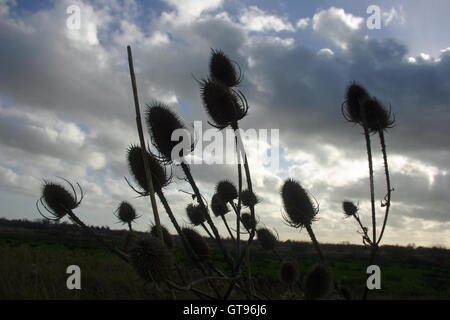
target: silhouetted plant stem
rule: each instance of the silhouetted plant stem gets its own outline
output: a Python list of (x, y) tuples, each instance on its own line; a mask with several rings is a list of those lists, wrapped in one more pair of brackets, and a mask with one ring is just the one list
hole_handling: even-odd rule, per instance
[(371, 204), (372, 222), (372, 243), (376, 243), (376, 220), (375, 209), (374, 188), (373, 167), (372, 153), (371, 148), (370, 134), (368, 129), (367, 126), (364, 126), (364, 134), (366, 143), (366, 147), (368, 158), (369, 169), (370, 189)]
[(371, 246), (372, 244), (372, 242), (368, 235), (367, 230), (367, 228), (363, 226), (363, 225), (360, 219), (358, 214), (353, 215), (353, 216), (358, 223), (361, 228), (364, 235), (364, 241), (367, 241)]
[(132, 58), (131, 47), (127, 46), (128, 57), (129, 67), (135, 105), (136, 120), (141, 149), (144, 166), (150, 198), (154, 217), (157, 234), (159, 239), (163, 240), (163, 235), (160, 221), (157, 207), (156, 203), (155, 194), (149, 162), (145, 154), (146, 150), (146, 146), (144, 137), (143, 133), (139, 102), (135, 76), (133, 62)]
[(234, 203), (230, 202), (236, 214), (236, 232), (237, 232), (236, 236), (237, 240), (236, 245), (236, 259), (240, 258), (239, 257), (240, 251), (240, 235), (241, 213), (241, 203), (242, 203), (240, 195), (242, 192), (242, 167), (239, 158), (238, 149), (237, 151), (238, 145), (237, 136), (235, 136), (235, 146), (236, 154), (238, 162), (237, 161), (238, 173), (238, 201), (237, 210), (234, 206)]
[(318, 242), (312, 229), (311, 225), (306, 225), (305, 228), (306, 228), (309, 235), (316, 250), (318, 254), (319, 258), (322, 263), (326, 264), (326, 261), (323, 255)]
[(231, 231), (224, 215), (221, 215), (221, 217), (228, 232), (234, 244), (235, 242), (236, 244), (236, 240), (233, 235)]
[(391, 188), (389, 171), (388, 166), (386, 147), (385, 143), (384, 132), (383, 130), (379, 130), (379, 135), (382, 153), (383, 157), (385, 173), (386, 183), (387, 193), (385, 199), (385, 203), (381, 205), (386, 207), (385, 212), (384, 220), (383, 222), (381, 231), (377, 241), (378, 246), (384, 233), (384, 231), (386, 226), (389, 213), (390, 206), (391, 200), (391, 193), (392, 189)]
[(84, 230), (93, 237), (106, 247), (108, 249), (115, 254), (121, 259), (127, 263), (129, 263), (129, 261), (127, 257), (122, 253), (110, 245), (102, 239), (99, 235), (86, 225), (70, 210), (68, 210), (68, 214), (71, 219), (80, 226)]
[(205, 231), (212, 240), (215, 240), (214, 236), (212, 235), (204, 223), (201, 223), (201, 225)]
[(213, 222), (203, 201), (203, 199), (195, 182), (190, 171), (189, 166), (185, 163), (181, 161), (181, 166), (184, 173), (196, 196), (197, 200), (205, 214), (205, 217), (215, 237), (215, 239), (219, 247), (223, 254), (226, 261), (233, 270), (233, 263), (231, 259), (228, 254), (228, 253), (223, 245), (221, 238), (218, 231)]

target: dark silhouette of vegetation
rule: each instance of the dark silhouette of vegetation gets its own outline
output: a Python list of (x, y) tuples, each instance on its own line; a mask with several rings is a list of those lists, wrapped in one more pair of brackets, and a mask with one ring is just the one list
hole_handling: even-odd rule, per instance
[[(261, 299), (274, 298), (265, 288), (260, 277), (254, 274), (253, 269), (256, 262), (252, 257), (252, 246), (255, 235), (260, 246), (275, 256), (279, 264), (281, 280), (288, 286), (288, 293), (280, 297), (296, 299), (322, 299), (327, 298), (348, 299), (352, 297), (350, 290), (336, 281), (329, 261), (312, 228), (319, 213), (318, 201), (296, 180), (289, 177), (284, 183), (280, 192), (284, 210), (282, 217), (286, 224), (299, 230), (306, 229), (318, 258), (310, 263), (310, 270), (299, 280), (299, 266), (275, 250), (279, 244), (278, 236), (257, 219), (256, 210), (262, 200), (254, 191), (246, 151), (239, 132), (239, 122), (247, 115), (249, 104), (244, 94), (238, 87), (242, 79), (242, 73), (238, 64), (230, 59), (221, 50), (212, 50), (208, 77), (197, 80), (205, 110), (210, 119), (210, 125), (220, 130), (231, 128), (235, 134), (234, 138), (236, 155), (239, 160), (237, 164), (237, 183), (223, 179), (216, 184), (216, 192), (209, 202), (204, 198), (185, 158), (194, 149), (194, 145), (178, 154), (185, 181), (192, 187), (192, 202), (186, 206), (186, 214), (192, 227), (180, 227), (178, 220), (182, 218), (174, 214), (170, 203), (165, 196), (165, 188), (173, 182), (169, 174), (174, 166), (173, 150), (181, 140), (172, 139), (173, 132), (186, 128), (181, 119), (164, 103), (155, 101), (145, 106), (145, 125), (155, 152), (148, 148), (141, 120), (138, 95), (130, 46), (128, 56), (140, 145), (131, 145), (127, 151), (127, 159), (129, 168), (137, 187), (127, 179), (128, 185), (141, 196), (150, 196), (154, 221), (152, 231), (144, 234), (136, 233), (131, 226), (138, 216), (132, 205), (121, 201), (115, 213), (118, 220), (129, 227), (124, 246), (119, 248), (105, 241), (96, 230), (84, 224), (74, 212), (83, 199), (82, 187), (77, 184), (81, 195), (79, 200), (73, 185), (65, 179), (73, 193), (69, 192), (64, 186), (53, 182), (45, 182), (41, 196), (36, 205), (41, 215), (53, 221), (58, 221), (66, 215), (76, 224), (135, 270), (143, 282), (158, 287), (165, 286), (174, 293), (188, 291), (202, 299), (228, 299), (232, 297), (244, 297), (248, 299)], [(346, 216), (355, 218), (362, 230), (363, 243), (371, 248), (369, 265), (373, 263), (386, 226), (391, 200), (391, 190), (385, 140), (385, 131), (393, 126), (394, 120), (390, 114), (375, 97), (370, 97), (368, 91), (357, 83), (352, 83), (346, 93), (346, 99), (342, 106), (343, 115), (348, 121), (359, 125), (363, 128), (368, 157), (372, 221), (372, 237), (360, 221), (358, 207), (350, 201), (343, 201), (343, 209)], [(385, 208), (385, 215), (380, 234), (376, 233), (375, 204), (371, 136), (378, 133), (384, 161), (387, 193), (381, 206)], [(154, 194), (158, 196), (176, 231), (183, 251), (197, 272), (183, 273), (181, 261), (174, 255), (175, 247), (169, 240), (171, 236), (160, 222), (159, 214)], [(230, 240), (219, 234), (214, 217), (220, 219), (226, 228)], [(236, 217), (236, 227), (233, 231), (225, 218), (233, 213)], [(209, 240), (201, 236), (197, 230), (199, 226), (209, 235)], [(219, 268), (216, 260), (218, 252), (222, 261)], [(246, 240), (241, 239), (243, 234), (247, 236)], [(243, 208), (248, 208), (249, 212), (243, 212)], [(363, 299), (368, 294), (365, 289)]]

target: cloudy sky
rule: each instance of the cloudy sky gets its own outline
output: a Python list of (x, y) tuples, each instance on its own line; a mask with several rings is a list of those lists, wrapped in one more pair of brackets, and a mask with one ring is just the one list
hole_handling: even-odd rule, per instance
[[(126, 53), (127, 44), (132, 46), (141, 105), (156, 100), (167, 102), (189, 126), (195, 121), (203, 121), (203, 129), (211, 128), (201, 102), (199, 88), (192, 76), (207, 76), (210, 48), (220, 48), (239, 64), (244, 75), (241, 87), (249, 102), (249, 115), (239, 123), (243, 129), (279, 129), (280, 165), (277, 169), (262, 165), (255, 142), (247, 144), (256, 194), (264, 200), (256, 209), (261, 222), (276, 229), (281, 239), (307, 240), (307, 234), (282, 224), (280, 189), (285, 178), (292, 177), (301, 182), (320, 203), (319, 219), (313, 226), (319, 241), (362, 243), (355, 221), (342, 219), (341, 201), (349, 200), (359, 203), (363, 224), (370, 225), (368, 172), (364, 141), (361, 129), (346, 122), (339, 112), (346, 88), (353, 79), (360, 82), (395, 113), (397, 126), (387, 132), (387, 143), (393, 188), (391, 212), (383, 244), (450, 245), (450, 160), (450, 43), (448, 38), (450, 2), (444, 0), (390, 1), (288, 1), (184, 0), (42, 1), (0, 0), (0, 217), (38, 219), (34, 201), (39, 198), (43, 179), (56, 180), (58, 175), (81, 184), (86, 193), (82, 206), (76, 211), (86, 223), (121, 228), (113, 214), (120, 201), (127, 200), (142, 214), (135, 228), (145, 231), (151, 222), (149, 199), (137, 199), (124, 180), (128, 174), (125, 153), (130, 143), (138, 143)], [(237, 173), (233, 165), (193, 165), (193, 173), (206, 198), (210, 198), (216, 182), (225, 177), (236, 181)], [(193, 200), (180, 190), (191, 191), (184, 181), (176, 179), (165, 192), (181, 224), (186, 224), (184, 207)], [(378, 218), (381, 224), (383, 210), (378, 206), (386, 191), (378, 139), (373, 137)], [(366, 22), (370, 4), (380, 7), (381, 29), (368, 29)], [(67, 7), (77, 5), (80, 9), (80, 30), (69, 29)], [(169, 220), (160, 206), (163, 224), (170, 226)], [(174, 175), (181, 178), (181, 173), (175, 168)]]

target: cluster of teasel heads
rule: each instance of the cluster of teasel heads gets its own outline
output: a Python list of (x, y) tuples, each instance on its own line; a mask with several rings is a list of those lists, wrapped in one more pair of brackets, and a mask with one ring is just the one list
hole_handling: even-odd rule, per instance
[[(172, 133), (178, 129), (186, 129), (184, 124), (168, 105), (157, 101), (147, 106), (145, 120), (155, 153), (149, 148), (143, 151), (139, 145), (131, 145), (127, 151), (127, 160), (130, 172), (137, 186), (126, 180), (129, 186), (140, 196), (148, 196), (152, 190), (157, 194), (177, 233), (185, 252), (202, 278), (188, 284), (173, 253), (175, 246), (174, 238), (164, 226), (153, 225), (145, 236), (135, 236), (131, 225), (139, 217), (132, 205), (122, 200), (114, 214), (120, 222), (128, 226), (129, 230), (122, 250), (111, 247), (85, 225), (73, 212), (80, 204), (83, 198), (81, 186), (77, 184), (81, 193), (80, 200), (74, 186), (66, 180), (72, 192), (58, 183), (44, 182), (42, 196), (36, 204), (40, 214), (49, 219), (58, 220), (68, 215), (71, 219), (89, 232), (131, 266), (145, 283), (166, 283), (171, 289), (190, 290), (199, 297), (226, 299), (236, 287), (248, 298), (272, 298), (269, 293), (263, 292), (251, 278), (249, 248), (255, 235), (261, 248), (271, 252), (280, 260), (280, 279), (289, 289), (285, 298), (323, 299), (330, 296), (333, 290), (343, 298), (351, 296), (347, 289), (339, 286), (334, 279), (312, 228), (319, 212), (319, 204), (296, 179), (286, 179), (280, 191), (284, 210), (282, 217), (287, 225), (301, 230), (306, 229), (318, 254), (318, 263), (301, 276), (298, 264), (293, 259), (283, 259), (277, 251), (278, 234), (266, 226), (259, 226), (260, 222), (255, 213), (255, 208), (261, 201), (252, 188), (249, 168), (244, 151), (244, 163), (247, 188), (243, 188), (241, 168), (238, 164), (239, 182), (237, 187), (231, 180), (221, 180), (217, 185), (208, 205), (201, 194), (187, 164), (181, 161), (182, 170), (193, 189), (192, 203), (187, 204), (185, 212), (191, 226), (180, 226), (163, 191), (172, 181), (172, 150), (180, 141), (172, 141)], [(221, 50), (212, 50), (208, 77), (198, 81), (204, 106), (213, 126), (219, 129), (230, 127), (237, 131), (239, 121), (247, 114), (248, 104), (244, 94), (237, 88), (241, 83), (242, 75), (238, 64), (231, 60)], [(345, 101), (342, 105), (342, 111), (347, 120), (362, 126), (367, 134), (377, 132), (381, 134), (394, 123), (390, 113), (360, 85), (353, 83), (348, 88)], [(200, 225), (222, 252), (229, 271), (219, 270), (211, 264), (212, 249), (204, 237), (196, 229)], [(236, 249), (234, 259), (230, 258), (211, 216), (211, 211), (216, 218), (221, 218)], [(349, 201), (343, 201), (343, 208), (345, 215), (359, 220), (358, 207)], [(235, 237), (226, 219), (232, 211), (236, 215)], [(146, 162), (150, 170), (153, 188), (149, 188), (145, 166)], [(242, 233), (248, 233), (248, 238), (244, 246), (240, 238)], [(370, 240), (365, 227), (364, 238), (370, 245), (376, 242)], [(193, 283), (207, 283), (200, 288), (194, 287)], [(40, 206), (44, 208), (51, 216), (43, 215)], [(174, 274), (174, 268), (179, 272), (179, 281)], [(162, 239), (158, 237), (159, 229), (162, 233)], [(181, 159), (187, 154), (178, 154)]]

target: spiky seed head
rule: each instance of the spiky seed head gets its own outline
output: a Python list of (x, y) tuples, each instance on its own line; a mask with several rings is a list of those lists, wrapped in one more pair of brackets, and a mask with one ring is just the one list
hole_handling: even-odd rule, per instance
[[(161, 228), (164, 240), (164, 243), (168, 249), (172, 249), (174, 246), (173, 238), (172, 236), (167, 229), (163, 226), (161, 226)], [(151, 228), (150, 232), (152, 236), (157, 237), (157, 230), (156, 225), (153, 225)]]
[(268, 251), (272, 250), (274, 249), (277, 242), (277, 239), (274, 233), (267, 228), (261, 228), (256, 230), (257, 236), (258, 241), (262, 248)]
[[(136, 181), (143, 190), (147, 193), (149, 192), (143, 159), (142, 154), (141, 147), (136, 145), (131, 145), (127, 151), (127, 158), (129, 169), (133, 176)], [(147, 151), (145, 151), (145, 154), (149, 163), (152, 176), (152, 181), (154, 189), (157, 191), (168, 185), (170, 180), (166, 173), (166, 170), (158, 159)]]
[(249, 207), (257, 205), (261, 200), (260, 199), (255, 193), (247, 189), (241, 192), (241, 199), (243, 206)]
[(219, 128), (222, 129), (230, 125), (234, 125), (235, 124), (246, 115), (246, 107), (243, 100), (241, 98), (236, 92), (227, 87), (224, 83), (217, 79), (208, 78), (201, 81), (201, 95), (204, 106), (214, 125)]
[(318, 299), (323, 298), (331, 291), (333, 284), (333, 279), (330, 270), (326, 267), (320, 264), (319, 264), (312, 267), (308, 272), (305, 277), (304, 283), (304, 287), (306, 295), (309, 299)]
[(160, 282), (168, 279), (172, 272), (172, 269), (174, 265), (174, 259), (170, 251), (163, 243), (160, 239), (150, 235), (144, 238), (137, 240), (129, 252), (130, 263), (141, 278), (147, 282)]
[(206, 218), (200, 205), (189, 204), (186, 208), (186, 212), (188, 217), (190, 221), (193, 225), (197, 226), (205, 222)]
[(198, 257), (202, 260), (206, 260), (209, 258), (210, 252), (209, 247), (204, 238), (196, 231), (190, 228), (183, 228), (182, 230), (183, 234), (187, 240)]
[(127, 224), (132, 223), (137, 217), (136, 211), (132, 205), (125, 201), (122, 201), (119, 206), (117, 210), (117, 217), (122, 223)]
[(363, 120), (362, 115), (362, 107), (365, 101), (370, 98), (370, 97), (366, 89), (361, 85), (355, 82), (354, 82), (347, 88), (346, 95), (346, 101), (345, 105), (346, 105), (345, 111), (349, 121), (361, 124)]
[(353, 216), (358, 212), (358, 208), (353, 202), (349, 201), (343, 201), (342, 206), (343, 210), (345, 215), (349, 217)]
[(395, 121), (391, 116), (390, 112), (388, 112), (386, 108), (374, 97), (372, 98), (368, 99), (364, 102), (363, 108), (366, 114), (367, 124), (368, 129), (372, 132), (382, 131), (392, 127)]
[(75, 209), (78, 205), (75, 197), (64, 187), (59, 184), (51, 182), (45, 181), (43, 185), (42, 192), (42, 197), (51, 213), (55, 218), (59, 219), (65, 216), (69, 210)]
[(250, 213), (246, 212), (247, 213), (242, 213), (241, 218), (241, 220), (244, 226), (247, 230), (252, 230), (256, 225), (256, 221), (253, 217), (253, 220), (252, 217)]
[(218, 183), (216, 187), (216, 193), (226, 202), (230, 202), (237, 198), (238, 196), (238, 192), (234, 184), (228, 180), (223, 180)]
[(280, 268), (280, 277), (283, 282), (288, 285), (290, 285), (294, 284), (297, 279), (299, 274), (298, 269), (298, 265), (293, 261), (289, 260), (285, 260), (281, 263)]
[(210, 73), (211, 77), (218, 79), (224, 83), (229, 87), (237, 86), (240, 82), (240, 78), (237, 73), (235, 69), (232, 61), (220, 50), (215, 50), (213, 49), (211, 53), (210, 66), (209, 64)]
[(286, 222), (290, 225), (297, 228), (302, 227), (309, 225), (313, 222), (316, 215), (318, 211), (316, 207), (311, 200), (310, 196), (304, 188), (298, 182), (293, 179), (287, 179), (283, 185), (281, 190), (281, 194), (284, 206), (285, 211), (287, 215), (283, 217)]
[[(183, 136), (181, 136), (177, 139), (172, 140), (172, 134), (174, 131), (179, 129), (183, 130), (187, 130), (183, 123), (179, 119), (177, 115), (165, 104), (160, 102), (155, 102), (150, 105), (147, 105), (146, 114), (146, 121), (151, 138), (154, 145), (160, 153), (163, 160), (168, 163), (172, 163), (172, 149), (183, 140)], [(190, 150), (180, 150), (180, 154), (176, 155), (181, 158), (185, 156), (184, 151), (192, 151), (192, 144)]]
[(227, 203), (221, 198), (219, 194), (217, 194), (217, 193), (213, 195), (211, 202), (211, 209), (216, 217), (221, 216), (222, 216), (229, 212), (230, 211)]

